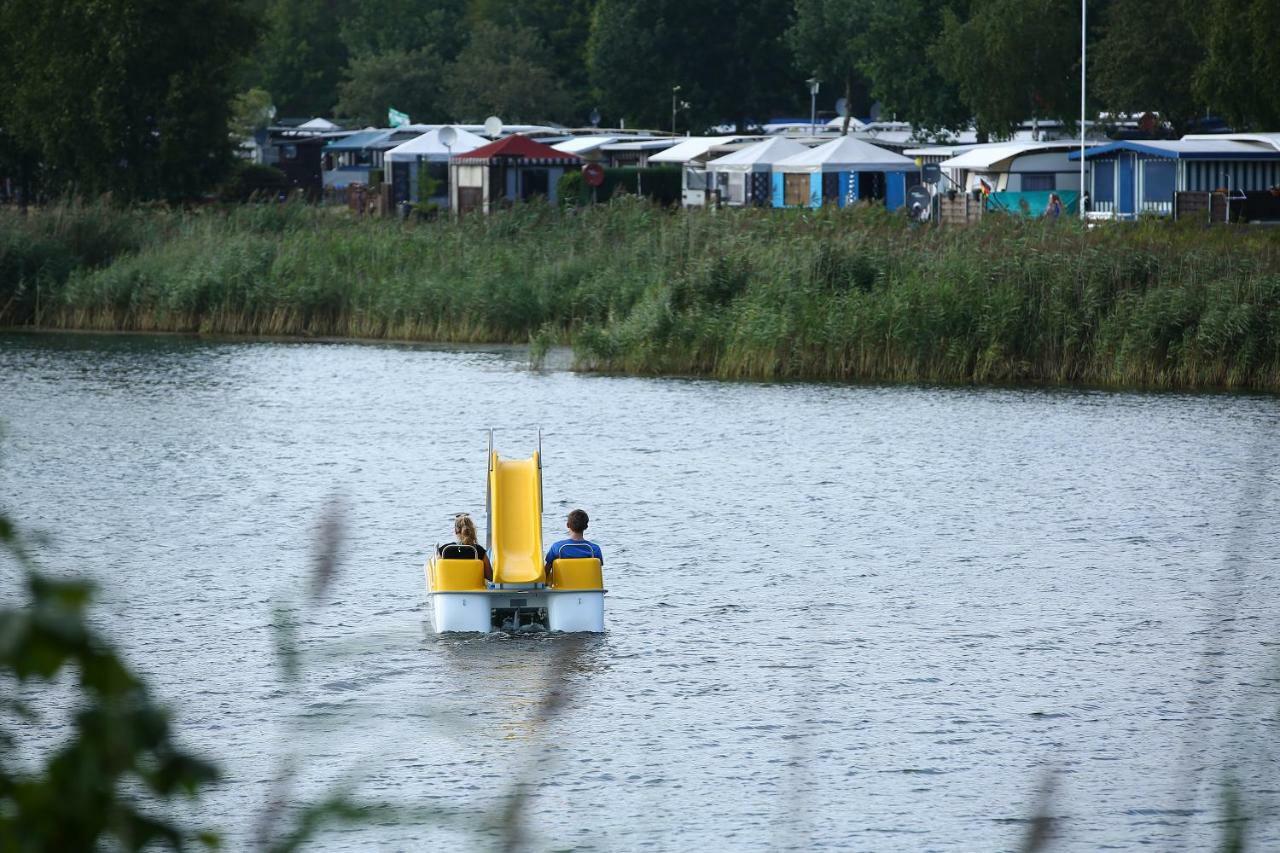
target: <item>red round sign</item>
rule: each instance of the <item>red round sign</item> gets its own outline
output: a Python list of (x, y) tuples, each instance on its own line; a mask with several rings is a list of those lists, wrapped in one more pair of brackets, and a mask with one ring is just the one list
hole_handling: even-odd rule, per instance
[(588, 163), (582, 167), (582, 173), (585, 181), (589, 186), (598, 187), (604, 182), (605, 174), (603, 167), (597, 163)]

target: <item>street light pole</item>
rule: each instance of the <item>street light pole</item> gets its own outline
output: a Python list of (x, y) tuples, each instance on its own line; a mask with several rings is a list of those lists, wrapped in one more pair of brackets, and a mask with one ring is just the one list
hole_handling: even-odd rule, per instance
[(676, 131), (677, 103), (678, 94), (681, 89), (681, 85), (676, 85), (672, 87), (672, 110), (671, 129), (672, 135), (675, 135)]
[(1085, 181), (1085, 156), (1086, 148), (1085, 137), (1087, 56), (1087, 0), (1081, 0), (1081, 65), (1080, 148), (1080, 194), (1078, 200), (1079, 213), (1082, 220), (1086, 218), (1085, 201), (1086, 188)]
[(820, 82), (815, 76), (805, 81), (808, 85), (811, 96), (811, 135), (816, 135), (816, 96), (819, 90)]

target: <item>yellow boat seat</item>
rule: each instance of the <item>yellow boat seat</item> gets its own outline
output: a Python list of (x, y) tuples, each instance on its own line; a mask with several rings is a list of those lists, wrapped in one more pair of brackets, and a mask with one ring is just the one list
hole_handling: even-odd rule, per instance
[(430, 562), (430, 586), (432, 591), (473, 591), (486, 589), (483, 561), (478, 559), (450, 559), (436, 558)]
[(553, 561), (550, 586), (555, 589), (582, 590), (603, 590), (602, 561), (596, 558), (561, 558)]

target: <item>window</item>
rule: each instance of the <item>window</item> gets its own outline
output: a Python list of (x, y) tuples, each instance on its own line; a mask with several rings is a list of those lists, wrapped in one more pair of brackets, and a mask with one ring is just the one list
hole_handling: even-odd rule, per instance
[(1175, 184), (1175, 165), (1173, 161), (1165, 160), (1149, 160), (1144, 162), (1143, 201), (1149, 203), (1170, 203), (1173, 199)]
[(1114, 203), (1114, 184), (1115, 162), (1111, 160), (1095, 160), (1092, 165), (1093, 173), (1093, 193), (1091, 201), (1098, 203)]
[(707, 178), (707, 172), (691, 168), (685, 168), (685, 188), (689, 190), (706, 190), (708, 185)]
[(1056, 189), (1055, 176), (1053, 173), (1025, 173), (1022, 177), (1022, 191), (1026, 192), (1039, 191), (1051, 191)]
[(549, 175), (547, 169), (531, 168), (522, 170), (521, 181), (521, 198), (525, 200), (531, 199), (537, 196), (549, 196)]

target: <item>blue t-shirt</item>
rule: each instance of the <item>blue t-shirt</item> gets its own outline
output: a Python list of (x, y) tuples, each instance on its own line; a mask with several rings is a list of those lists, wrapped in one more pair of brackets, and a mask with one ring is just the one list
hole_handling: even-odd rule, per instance
[(554, 560), (561, 558), (598, 558), (603, 565), (603, 557), (600, 547), (596, 544), (586, 540), (563, 539), (552, 544), (548, 550), (545, 561), (545, 568), (550, 569)]

